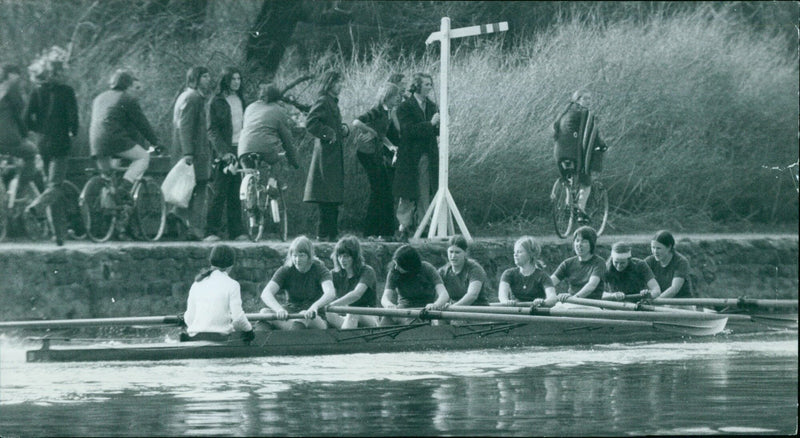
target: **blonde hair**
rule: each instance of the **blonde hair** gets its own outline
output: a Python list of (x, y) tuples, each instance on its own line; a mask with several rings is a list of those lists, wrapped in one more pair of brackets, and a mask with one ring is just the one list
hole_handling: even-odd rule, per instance
[(546, 266), (541, 259), (541, 245), (531, 236), (522, 236), (516, 241), (514, 246), (520, 246), (524, 250), (525, 250), (531, 260), (530, 261), (533, 266), (542, 269)]
[(302, 235), (295, 238), (291, 243), (284, 262), (284, 266), (293, 266), (292, 255), (298, 253), (304, 253), (308, 255), (310, 259), (316, 259), (314, 247), (312, 241), (307, 237)]

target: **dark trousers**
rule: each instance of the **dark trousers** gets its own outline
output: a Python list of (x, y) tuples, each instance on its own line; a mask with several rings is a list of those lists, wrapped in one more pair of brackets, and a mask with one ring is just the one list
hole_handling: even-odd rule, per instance
[(48, 206), (55, 205), (51, 210), (56, 236), (63, 239), (66, 234), (68, 209), (74, 206), (66, 205), (66, 200), (63, 195), (62, 184), (66, 178), (67, 168), (68, 164), (66, 156), (54, 156), (42, 155), (44, 167), (47, 172), (47, 181), (45, 190), (31, 203), (38, 209), (43, 209)]
[(391, 176), (390, 171), (383, 163), (383, 159), (378, 153), (370, 154), (357, 152), (358, 159), (367, 175), (370, 186), (370, 192), (364, 222), (364, 236), (392, 236), (395, 228), (394, 221), (394, 213)]
[(321, 238), (326, 238), (330, 240), (335, 240), (338, 236), (338, 212), (339, 203), (322, 203), (318, 203), (319, 213), (318, 236)]
[(241, 176), (237, 173), (231, 174), (223, 172), (224, 167), (224, 163), (219, 163), (214, 166), (214, 171), (212, 185), (212, 197), (209, 202), (207, 218), (206, 234), (219, 236), (223, 230), (222, 222), (223, 212), (226, 213), (228, 236), (231, 239), (236, 238), (243, 233), (241, 209), (241, 203), (239, 197), (239, 191), (241, 183)]

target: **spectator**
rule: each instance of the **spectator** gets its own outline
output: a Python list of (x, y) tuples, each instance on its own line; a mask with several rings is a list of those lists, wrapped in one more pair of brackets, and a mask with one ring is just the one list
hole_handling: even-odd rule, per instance
[(20, 84), (21, 70), (17, 65), (5, 64), (0, 67), (0, 153), (14, 156), (23, 159), (23, 166), (20, 176), (20, 185), (24, 185), (33, 180), (35, 173), (35, 159), (37, 152), (36, 146), (25, 140), (28, 130), (23, 120), (24, 100)]

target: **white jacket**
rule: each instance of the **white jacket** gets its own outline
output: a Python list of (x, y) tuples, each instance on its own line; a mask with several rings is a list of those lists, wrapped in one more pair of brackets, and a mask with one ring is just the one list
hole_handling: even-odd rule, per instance
[(187, 307), (184, 317), (189, 335), (193, 336), (200, 332), (215, 333), (226, 335), (231, 333), (235, 330), (244, 331), (249, 331), (253, 329), (243, 310), (239, 283), (231, 278), (225, 273), (215, 269), (209, 276), (193, 284), (189, 292)]

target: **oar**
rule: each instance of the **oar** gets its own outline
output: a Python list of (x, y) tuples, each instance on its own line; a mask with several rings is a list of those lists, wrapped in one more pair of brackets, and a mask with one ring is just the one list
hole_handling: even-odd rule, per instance
[(580, 317), (552, 316), (543, 316), (519, 314), (503, 314), (479, 312), (467, 312), (439, 311), (415, 309), (394, 309), (333, 306), (326, 308), (327, 312), (343, 314), (359, 314), (390, 317), (409, 318), (419, 318), (487, 322), (510, 322), (556, 324), (575, 326), (576, 325), (584, 326), (588, 324), (605, 326), (653, 328), (675, 332), (687, 335), (700, 336), (713, 335), (722, 331), (727, 321), (727, 317), (721, 316), (704, 320), (680, 321), (671, 320), (657, 321), (643, 321), (620, 319)]
[(668, 312), (648, 312), (625, 310), (608, 310), (585, 308), (571, 308), (558, 306), (550, 308), (538, 307), (534, 308), (477, 306), (451, 306), (446, 310), (458, 312), (520, 315), (518, 314), (583, 318), (597, 318), (615, 320), (651, 321), (664, 321), (674, 323), (704, 321), (716, 321), (729, 316), (724, 314), (696, 312), (692, 311), (676, 313)]
[(691, 310), (659, 307), (642, 303), (633, 303), (592, 299), (573, 297), (569, 297), (566, 301), (568, 303), (614, 310), (647, 311), (657, 312), (678, 313), (695, 312)]
[(752, 308), (752, 307), (797, 309), (799, 304), (798, 300), (786, 299), (760, 299), (738, 298), (657, 298), (653, 300), (653, 304), (676, 305), (694, 305), (699, 306), (722, 307)]
[[(63, 328), (98, 327), (113, 326), (131, 326), (154, 325), (181, 325), (182, 319), (177, 316), (151, 316), (149, 317), (126, 317), (104, 318), (78, 319), (46, 320), (8, 321), (4, 322), (0, 322), (0, 330), (5, 329), (40, 329)], [(246, 314), (249, 321), (272, 321), (277, 319), (274, 314), (268, 313)], [(298, 313), (289, 314), (288, 319), (302, 319), (304, 316)]]

